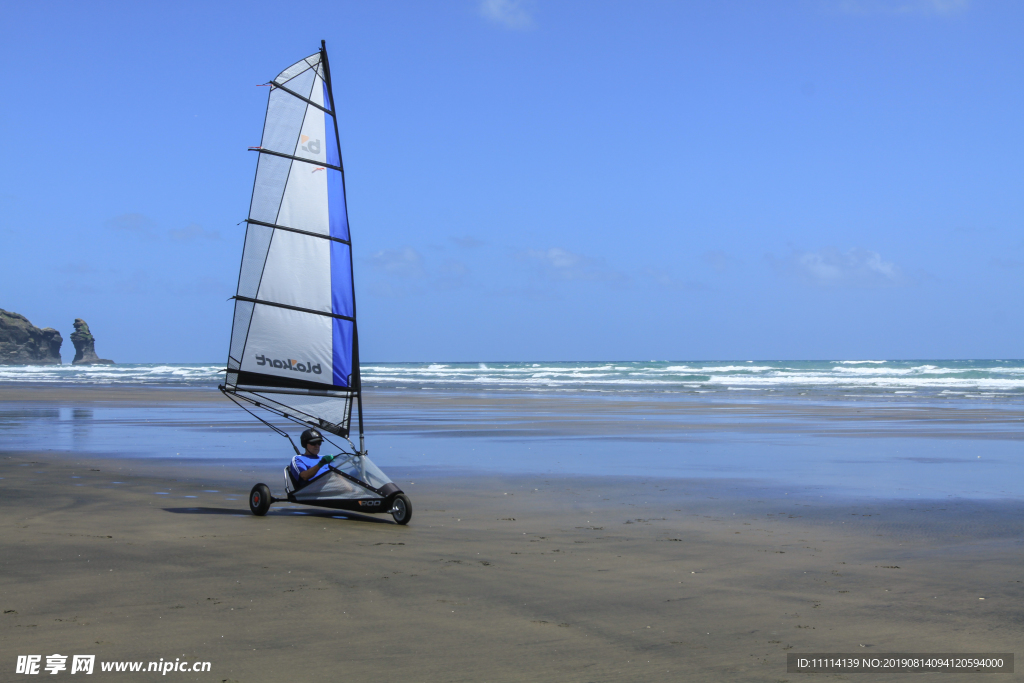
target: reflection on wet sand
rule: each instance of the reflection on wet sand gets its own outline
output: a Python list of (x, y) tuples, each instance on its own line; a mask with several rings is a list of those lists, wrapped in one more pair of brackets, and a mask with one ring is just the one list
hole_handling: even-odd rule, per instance
[[(380, 466), (407, 471), (471, 471), (743, 479), (885, 498), (951, 495), (988, 498), (1024, 496), (1024, 465), (1019, 457), (1024, 406), (1007, 403), (989, 404), (916, 401), (891, 404), (848, 399), (828, 401), (747, 400), (715, 401), (676, 397), (614, 398), (586, 395), (567, 396), (378, 390), (366, 392), (368, 446)], [(4, 434), (3, 449), (39, 449), (40, 426), (48, 426), (45, 449), (165, 460), (169, 463), (252, 462), (276, 480), (292, 449), (285, 441), (238, 411), (217, 392), (120, 387), (116, 389), (35, 387), (16, 392), (0, 386), (0, 426)]]

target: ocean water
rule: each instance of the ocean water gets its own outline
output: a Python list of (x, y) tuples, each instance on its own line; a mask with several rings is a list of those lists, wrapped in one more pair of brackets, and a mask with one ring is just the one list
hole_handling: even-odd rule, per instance
[[(366, 387), (389, 389), (450, 389), (476, 391), (599, 392), (620, 394), (655, 393), (721, 394), (744, 392), (748, 394), (836, 397), (893, 396), (1015, 400), (1024, 398), (1024, 360), (979, 360), (681, 361), (582, 362), (366, 363), (361, 366)], [(0, 366), (0, 383), (37, 383), (87, 385), (217, 386), (223, 376), (223, 366), (216, 364), (125, 364), (108, 366)]]

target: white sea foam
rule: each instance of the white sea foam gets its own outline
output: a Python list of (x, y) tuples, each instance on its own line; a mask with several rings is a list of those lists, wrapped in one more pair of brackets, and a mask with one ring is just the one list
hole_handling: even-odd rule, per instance
[[(1024, 396), (1024, 361), (920, 361), (809, 361), (761, 362), (747, 361), (715, 362), (612, 362), (446, 363), (369, 363), (362, 366), (363, 382), (369, 386), (397, 388), (457, 386), (558, 391), (695, 391), (773, 389), (805, 393), (812, 390), (844, 395), (846, 391), (881, 392), (910, 391), (962, 396), (979, 392)], [(215, 364), (129, 364), (97, 366), (0, 366), (0, 383), (23, 382), (81, 384), (122, 384), (215, 386), (223, 380), (223, 367)]]
[(223, 376), (223, 367), (213, 365), (133, 364), (76, 366), (72, 365), (48, 366), (0, 366), (0, 382), (27, 382), (81, 384), (167, 384), (171, 385), (216, 384)]

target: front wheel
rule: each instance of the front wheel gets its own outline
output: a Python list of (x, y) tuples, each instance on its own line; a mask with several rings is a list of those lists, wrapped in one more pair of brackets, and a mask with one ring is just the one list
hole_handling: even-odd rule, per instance
[(395, 495), (391, 511), (390, 511), (396, 523), (402, 525), (407, 525), (412, 516), (412, 507), (410, 499), (403, 493)]
[(254, 515), (261, 516), (265, 515), (270, 508), (272, 496), (269, 487), (263, 483), (259, 483), (254, 486), (250, 493), (249, 500), (250, 509)]

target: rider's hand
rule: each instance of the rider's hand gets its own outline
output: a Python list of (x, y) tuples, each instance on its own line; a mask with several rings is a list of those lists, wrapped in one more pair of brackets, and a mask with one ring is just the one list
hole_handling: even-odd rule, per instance
[(328, 464), (332, 462), (334, 458), (334, 456), (330, 455), (325, 455), (321, 457), (320, 462), (321, 465)]

